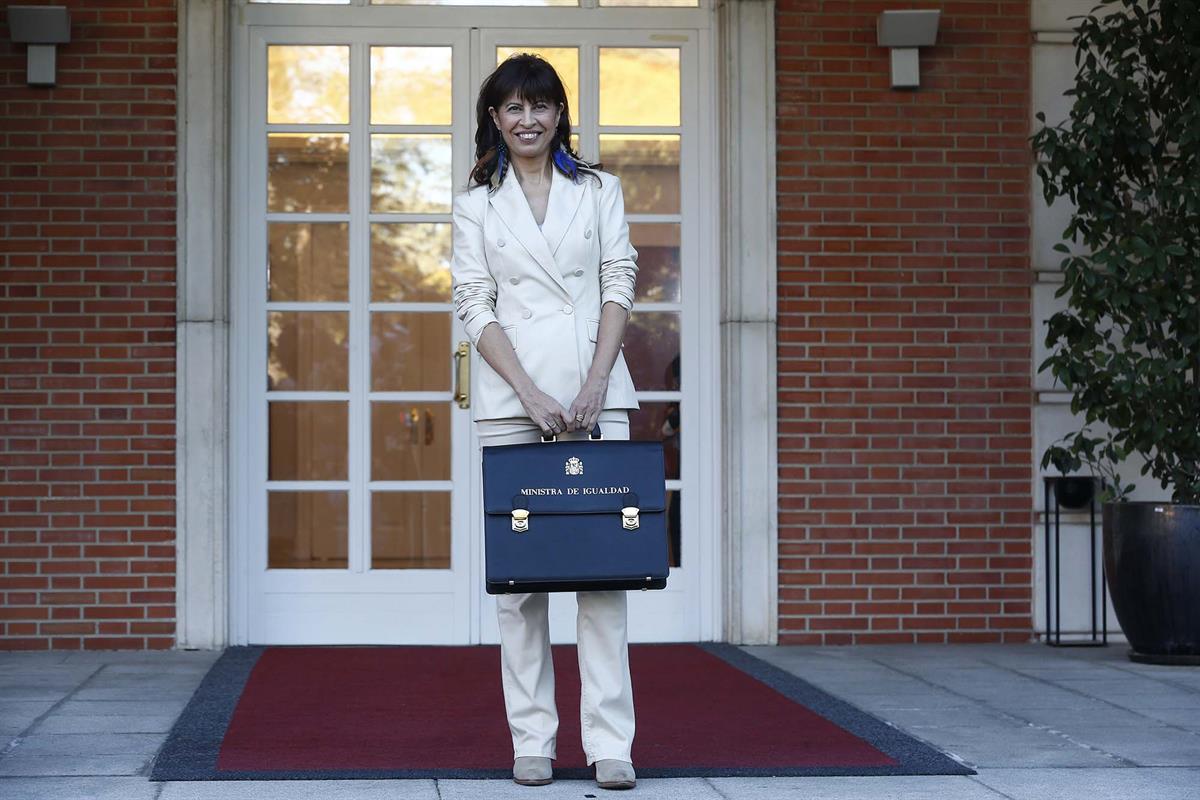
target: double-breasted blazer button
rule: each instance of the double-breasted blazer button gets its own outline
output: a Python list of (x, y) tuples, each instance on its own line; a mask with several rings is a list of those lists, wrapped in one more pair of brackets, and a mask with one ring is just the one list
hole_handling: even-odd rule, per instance
[(578, 268), (574, 271), (574, 275), (578, 277), (578, 276), (582, 276), (584, 272), (582, 268)]
[(532, 311), (528, 309), (525, 309), (522, 315), (524, 319), (530, 319), (532, 316)]
[(592, 234), (592, 230), (589, 228), (585, 230), (584, 234), (584, 238), (586, 239), (590, 239)]
[(505, 245), (505, 240), (501, 239), (500, 239), (498, 240), (497, 241), (497, 247), (503, 248)]
[(519, 283), (519, 277), (515, 276), (509, 278), (510, 283), (515, 285)]
[(562, 310), (564, 314), (571, 314), (573, 311), (573, 306), (570, 304), (565, 304)]

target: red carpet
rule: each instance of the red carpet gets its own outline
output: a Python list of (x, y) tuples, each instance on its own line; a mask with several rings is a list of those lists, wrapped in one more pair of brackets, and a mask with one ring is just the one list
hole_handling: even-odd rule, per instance
[[(216, 770), (237, 772), (302, 771), (510, 770), (513, 756), (500, 685), (498, 647), (272, 647), (265, 650), (251, 672), (219, 749)], [(700, 647), (689, 645), (637, 645), (630, 647), (637, 725), (633, 756), (639, 775), (647, 770), (694, 767), (885, 767), (898, 763), (880, 750)], [(555, 646), (554, 651), (557, 703), (560, 719), (556, 769), (585, 766), (580, 739), (578, 666), (574, 646)]]
[[(228, 647), (207, 673), (153, 761), (152, 781), (424, 778), (511, 779), (512, 753), (500, 683), (498, 647), (240, 647)], [(632, 755), (639, 778), (838, 775), (971, 775), (975, 771), (896, 728), (732, 644), (706, 643), (630, 646), (637, 727)], [(578, 667), (575, 646), (555, 646), (554, 652), (559, 724), (555, 779), (591, 780), (580, 743)]]

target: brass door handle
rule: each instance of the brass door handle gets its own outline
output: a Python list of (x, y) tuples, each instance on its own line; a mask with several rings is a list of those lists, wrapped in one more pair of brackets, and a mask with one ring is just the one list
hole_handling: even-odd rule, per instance
[(468, 341), (460, 341), (454, 354), (456, 366), (455, 372), (456, 376), (454, 398), (460, 408), (466, 409), (470, 407), (470, 345)]

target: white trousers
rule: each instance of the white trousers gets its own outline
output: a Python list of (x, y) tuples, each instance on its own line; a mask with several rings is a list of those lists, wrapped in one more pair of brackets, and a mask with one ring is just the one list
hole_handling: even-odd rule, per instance
[[(583, 748), (588, 766), (601, 759), (616, 759), (632, 762), (631, 751), (635, 727), (633, 697), (628, 655), (626, 591), (577, 592), (577, 651), (581, 681), (580, 715)], [(549, 631), (549, 594), (544, 592), (496, 595), (501, 648), (501, 674), (507, 716), (515, 757), (532, 756), (555, 758), (558, 723)], [(542, 435), (536, 425), (526, 417), (501, 420), (483, 420), (476, 423), (481, 446), (535, 442)], [(603, 410), (598, 420), (605, 439), (629, 440), (628, 412), (622, 410)], [(578, 431), (559, 436), (568, 439), (586, 439), (588, 432)]]

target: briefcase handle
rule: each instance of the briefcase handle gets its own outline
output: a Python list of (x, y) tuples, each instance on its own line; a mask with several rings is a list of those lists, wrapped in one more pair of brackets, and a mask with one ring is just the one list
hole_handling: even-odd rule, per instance
[[(603, 440), (603, 435), (599, 423), (597, 422), (589, 433), (588, 439), (591, 441), (598, 441)], [(557, 441), (557, 434), (542, 434), (539, 440), (543, 443), (551, 443)]]

